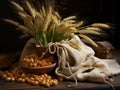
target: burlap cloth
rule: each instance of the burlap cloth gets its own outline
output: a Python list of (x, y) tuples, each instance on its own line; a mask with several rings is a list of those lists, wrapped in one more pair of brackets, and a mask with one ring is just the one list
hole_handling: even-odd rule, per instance
[[(83, 81), (87, 80), (95, 82), (109, 82), (113, 81), (113, 76), (116, 75), (120, 74), (120, 66), (116, 61), (115, 59), (101, 59), (94, 56), (95, 53), (93, 49), (82, 42), (78, 36), (75, 36), (69, 40), (53, 43), (49, 43), (48, 48), (49, 48), (49, 52), (53, 54), (56, 53), (57, 53), (58, 58), (58, 62), (57, 66), (55, 70), (55, 74), (69, 80), (75, 80), (77, 84), (77, 81)], [(20, 59), (21, 59), (25, 56), (29, 54), (35, 53), (36, 51), (34, 44), (35, 46), (35, 42), (36, 43), (34, 39), (30, 39), (26, 44), (21, 55)], [(51, 50), (51, 46), (54, 47), (54, 50)]]

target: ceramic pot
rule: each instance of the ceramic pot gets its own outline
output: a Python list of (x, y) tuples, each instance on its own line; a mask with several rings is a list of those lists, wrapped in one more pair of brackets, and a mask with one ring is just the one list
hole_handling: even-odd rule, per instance
[(25, 72), (35, 74), (41, 74), (50, 73), (53, 69), (54, 71), (55, 65), (56, 67), (56, 62), (52, 64), (47, 66), (39, 67), (30, 67), (22, 65), (23, 64), (20, 65)]
[[(52, 56), (54, 60), (54, 61), (55, 62), (50, 65), (45, 66), (41, 66), (31, 67), (33, 66), (29, 67), (31, 66), (27, 66), (22, 63), (22, 58), (20, 61), (20, 65), (23, 70), (29, 73), (39, 74), (50, 73), (55, 67), (57, 63), (56, 62), (56, 55), (54, 54), (49, 53), (48, 48), (49, 47), (42, 47), (38, 45), (35, 45), (35, 50), (36, 48), (35, 52), (36, 50), (35, 54), (37, 54), (40, 58), (41, 59), (48, 58), (48, 60), (50, 56)], [(31, 55), (30, 53), (29, 55)], [(23, 56), (23, 58), (24, 58), (24, 57)]]

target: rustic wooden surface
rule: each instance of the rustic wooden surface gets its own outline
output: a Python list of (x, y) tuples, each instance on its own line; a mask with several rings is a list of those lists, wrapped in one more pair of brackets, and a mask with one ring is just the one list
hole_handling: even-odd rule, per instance
[[(71, 84), (76, 84), (72, 81), (70, 81), (64, 80), (63, 82), (59, 82), (57, 86), (53, 86), (48, 88), (43, 86), (34, 86), (26, 83), (10, 82), (5, 81), (0, 78), (0, 90), (74, 90), (72, 89), (77, 90), (106, 90), (104, 89), (109, 90), (113, 90), (113, 89), (110, 85), (101, 83), (95, 83), (86, 81), (84, 82), (79, 82), (78, 86), (70, 88), (71, 87), (66, 87)], [(113, 80), (112, 85), (114, 86), (115, 90), (120, 90), (120, 75), (118, 75), (114, 77)], [(120, 55), (120, 50), (115, 50), (112, 54), (113, 57), (111, 58), (115, 58), (120, 64), (120, 57), (119, 53)]]

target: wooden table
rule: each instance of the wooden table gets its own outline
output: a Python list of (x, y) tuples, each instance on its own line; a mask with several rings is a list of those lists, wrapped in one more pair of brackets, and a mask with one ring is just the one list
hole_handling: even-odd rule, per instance
[[(61, 82), (59, 82), (57, 86), (53, 86), (48, 88), (43, 86), (34, 86), (26, 83), (10, 82), (5, 81), (0, 78), (0, 90), (68, 90), (66, 89), (71, 90), (106, 90), (104, 89), (109, 90), (113, 90), (113, 89), (110, 85), (101, 83), (96, 83), (85, 81), (87, 82), (79, 82), (78, 86), (70, 88), (68, 87), (67, 86), (71, 84), (75, 84), (74, 83), (73, 81), (69, 81), (65, 80)], [(112, 85), (114, 86), (115, 90), (120, 90), (120, 75), (118, 75), (114, 77), (113, 80)], [(113, 58), (115, 58), (118, 62), (119, 64), (120, 62), (120, 57), (119, 53), (120, 55), (120, 50), (115, 50), (113, 53)]]

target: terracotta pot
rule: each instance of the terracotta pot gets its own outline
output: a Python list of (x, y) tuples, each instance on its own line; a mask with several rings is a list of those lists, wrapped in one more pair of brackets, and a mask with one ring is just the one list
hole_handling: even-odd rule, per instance
[(52, 64), (52, 65), (40, 67), (28, 67), (21, 64), (20, 65), (24, 71), (28, 72), (26, 73), (39, 74), (50, 73), (55, 67), (56, 66), (56, 62)]
[[(25, 71), (29, 73), (39, 74), (50, 73), (55, 67), (57, 63), (56, 59), (57, 61), (56, 56), (56, 54), (53, 54), (49, 53), (48, 48), (49, 47), (42, 47), (38, 45), (35, 45), (35, 49), (37, 50), (35, 50), (37, 54), (38, 54), (40, 58), (50, 58), (48, 57), (52, 56), (55, 62), (52, 64), (47, 66), (43, 66), (39, 67), (41, 66), (33, 67), (23, 65), (20, 61), (20, 67)], [(29, 53), (29, 55), (30, 55), (30, 54)], [(22, 59), (21, 58), (21, 60), (22, 60)]]

